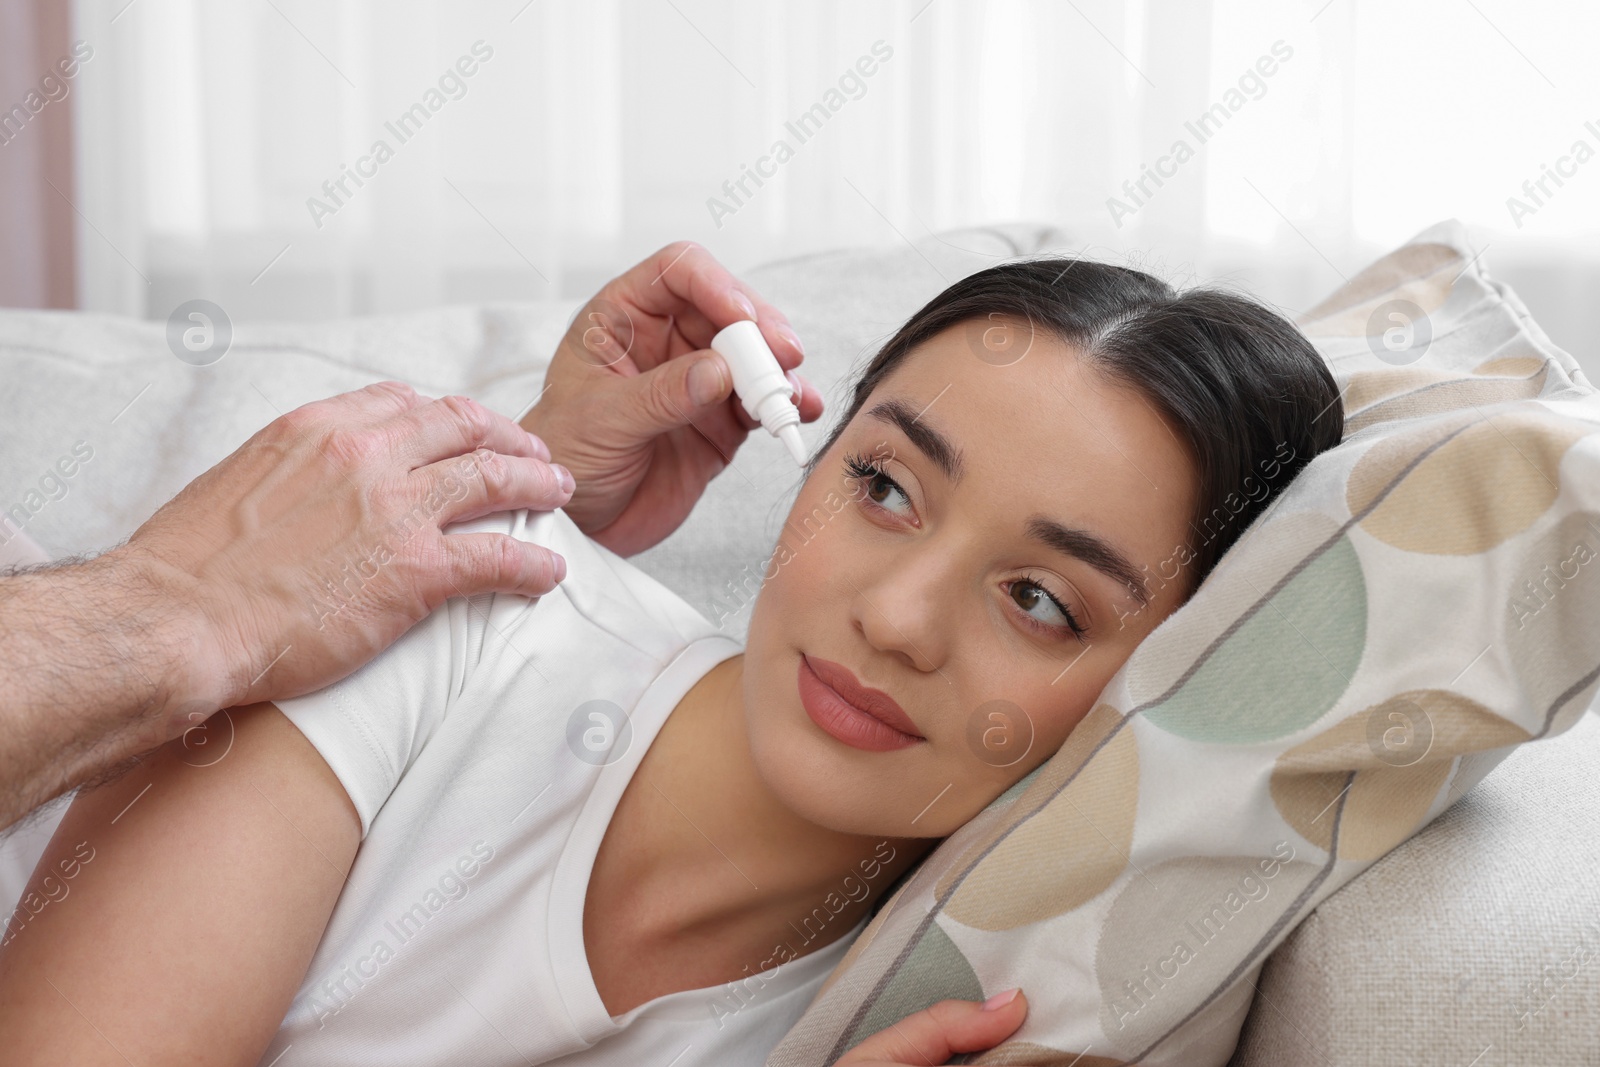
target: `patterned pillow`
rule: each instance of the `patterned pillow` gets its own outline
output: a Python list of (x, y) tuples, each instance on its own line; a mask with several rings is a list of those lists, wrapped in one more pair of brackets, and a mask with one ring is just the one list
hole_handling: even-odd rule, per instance
[(1600, 397), (1570, 356), (1551, 344), (1510, 289), (1490, 280), (1457, 221), (1436, 225), (1360, 273), (1300, 321), (1340, 381), (1347, 419), (1345, 441), (1313, 461), (1231, 549), (1194, 597), (1141, 644), (1059, 752), (942, 844), (890, 898), (767, 1063), (769, 1067), (826, 1065), (863, 1038), (942, 998), (975, 999), (1021, 985), (1032, 1005), (1027, 1022), (1007, 1043), (968, 1061), (993, 1064), (1224, 1064), (1232, 1053), (1264, 959), (1316, 905), (1445, 810), (1520, 743), (1561, 733), (1589, 706), (1600, 670)]

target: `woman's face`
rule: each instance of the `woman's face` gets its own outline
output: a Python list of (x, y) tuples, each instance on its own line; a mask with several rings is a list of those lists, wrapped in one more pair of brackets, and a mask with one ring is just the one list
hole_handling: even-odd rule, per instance
[[(1180, 603), (1182, 582), (1154, 580), (1172, 573), (1174, 552), (1187, 542), (1198, 477), (1186, 450), (1145, 397), (1081, 363), (1074, 349), (1017, 321), (958, 323), (921, 345), (877, 386), (805, 482), (787, 520), (753, 611), (743, 666), (744, 699), (754, 762), (767, 785), (800, 816), (838, 831), (898, 837), (945, 837), (1055, 752), (1135, 646)], [(856, 710), (874, 700), (850, 689), (855, 684), (884, 693), (905, 715)]]

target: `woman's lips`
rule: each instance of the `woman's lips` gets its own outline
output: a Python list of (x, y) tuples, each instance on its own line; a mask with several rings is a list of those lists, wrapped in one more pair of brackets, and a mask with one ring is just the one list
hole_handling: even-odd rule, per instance
[(822, 659), (813, 659), (803, 654), (799, 662), (797, 683), (801, 701), (809, 717), (823, 730), (841, 742), (867, 751), (889, 751), (910, 746), (924, 740), (904, 711), (887, 694), (861, 685), (846, 668)]

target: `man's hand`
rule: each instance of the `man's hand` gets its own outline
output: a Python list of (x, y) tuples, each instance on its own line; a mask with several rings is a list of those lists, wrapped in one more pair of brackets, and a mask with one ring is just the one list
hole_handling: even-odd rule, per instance
[(565, 511), (585, 533), (623, 557), (637, 553), (663, 540), (685, 520), (711, 479), (723, 469), (757, 423), (746, 414), (734, 393), (726, 362), (707, 347), (716, 332), (736, 321), (755, 318), (781, 366), (791, 373), (802, 421), (814, 421), (823, 412), (821, 394), (792, 371), (803, 359), (802, 347), (785, 317), (722, 267), (706, 249), (690, 241), (671, 244), (604, 286), (577, 315), (553, 356), (542, 396), (520, 423), (547, 442), (555, 458), (572, 470), (578, 486)]
[(1026, 997), (1017, 989), (997, 994), (984, 1003), (959, 1000), (941, 1001), (894, 1024), (859, 1043), (837, 1061), (837, 1067), (929, 1067), (946, 1063), (954, 1054), (987, 1050), (998, 1045), (1021, 1025), (1027, 1014)]
[(148, 567), (157, 580), (184, 590), (201, 611), (199, 639), (208, 659), (199, 696), (219, 695), (221, 707), (291, 697), (323, 687), (353, 671), (450, 597), (498, 590), (539, 597), (564, 577), (564, 560), (546, 548), (494, 533), (442, 535), (443, 526), (497, 512), (526, 508), (545, 511), (564, 505), (573, 486), (539, 441), (507, 419), (462, 396), (427, 400), (399, 382), (384, 382), (295, 410), (274, 421), (176, 496), (133, 534), (123, 552)]
[(541, 596), (565, 576), (565, 562), (544, 547), (489, 533), (443, 535), (446, 525), (501, 511), (560, 508), (571, 496), (571, 475), (549, 460), (545, 446), (510, 420), (460, 396), (429, 401), (401, 383), (384, 382), (297, 409), (275, 420), (158, 510), (125, 544), (89, 561), (56, 565), (0, 579), (0, 688), (0, 829), (44, 801), (194, 728), (220, 708), (295, 696), (331, 684), (366, 662), (450, 597), (495, 591)]

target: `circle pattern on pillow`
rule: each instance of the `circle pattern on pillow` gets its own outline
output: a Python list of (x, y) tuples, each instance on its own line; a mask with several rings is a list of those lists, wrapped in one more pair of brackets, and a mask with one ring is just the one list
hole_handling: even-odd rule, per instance
[[(1418, 433), (1399, 435), (1381, 441), (1364, 453), (1351, 472), (1345, 499), (1366, 532), (1388, 544), (1407, 551), (1440, 555), (1479, 554), (1529, 527), (1557, 499), (1560, 458), (1592, 427), (1552, 418), (1548, 410), (1537, 408), (1491, 414), (1479, 411)], [(1450, 522), (1437, 521), (1442, 514), (1452, 517)]]
[[(1303, 838), (1325, 851), (1334, 851), (1334, 827), (1338, 825), (1337, 856), (1358, 862), (1376, 859), (1407, 838), (1424, 819), (1449, 776), (1457, 755), (1516, 744), (1529, 739), (1528, 731), (1504, 719), (1462, 694), (1436, 688), (1406, 691), (1352, 715), (1330, 729), (1290, 749), (1277, 758), (1270, 779), (1270, 793), (1280, 814)], [(1396, 763), (1370, 739), (1396, 723), (1412, 723), (1419, 709), (1427, 721), (1427, 751), (1418, 759)], [(1370, 720), (1379, 719), (1378, 731)]]
[(1579, 510), (1565, 517), (1530, 545), (1515, 569), (1507, 595), (1506, 645), (1529, 703), (1546, 716), (1544, 732), (1560, 732), (1585, 711), (1600, 681), (1591, 668), (1586, 679), (1580, 673), (1600, 662), (1600, 613), (1594, 609), (1600, 602), (1600, 514)]
[[(1216, 743), (1245, 745), (1283, 737), (1310, 725), (1327, 712), (1344, 692), (1360, 660), (1366, 639), (1367, 596), (1361, 563), (1353, 546), (1331, 519), (1306, 519), (1323, 527), (1334, 540), (1279, 580), (1283, 587), (1263, 583), (1262, 574), (1236, 567), (1216, 572), (1210, 578), (1252, 591), (1257, 605), (1242, 622), (1226, 631), (1215, 648), (1175, 693), (1144, 709), (1143, 714), (1155, 726), (1183, 738)], [(1303, 554), (1306, 532), (1302, 521), (1295, 530)], [(1256, 537), (1269, 539), (1274, 533), (1270, 526)], [(1207, 620), (1195, 613), (1189, 619), (1202, 626)]]
[(1541, 362), (1532, 372), (1517, 376), (1451, 376), (1428, 371), (1431, 380), (1406, 388), (1395, 382), (1362, 383), (1360, 392), (1370, 394), (1396, 385), (1387, 397), (1360, 408), (1348, 398), (1357, 391), (1359, 379), (1389, 376), (1381, 372), (1359, 373), (1352, 376), (1346, 406), (1351, 413), (1346, 420), (1346, 434), (1355, 433), (1373, 424), (1538, 397), (1542, 391), (1549, 373), (1549, 362)]
[[(1125, 883), (1102, 923), (1095, 953), (1095, 973), (1101, 991), (1100, 1025), (1121, 1049), (1142, 1049), (1181, 1024), (1198, 998), (1225, 985), (1237, 966), (1279, 924), (1320, 870), (1318, 863), (1247, 856), (1213, 857), (1190, 856), (1163, 862)], [(1292, 856), (1292, 844), (1282, 846)], [(1254, 990), (1246, 983), (1246, 997)]]
[[(854, 1030), (849, 1041), (851, 1046), (913, 1014), (923, 1010), (944, 999), (986, 1000), (980, 982), (966, 957), (937, 923), (929, 922), (926, 926), (904, 965), (893, 977)], [(937, 983), (927, 981), (927, 975), (937, 975)]]
[[(1050, 761), (1030, 792), (1050, 798), (1043, 805), (1002, 820), (996, 831), (977, 840), (939, 882), (935, 891), (940, 898), (949, 897), (943, 913), (966, 926), (991, 931), (1007, 930), (1072, 911), (1106, 890), (1125, 871), (1137, 811), (1139, 764), (1134, 734), (1114, 707), (1101, 703), (1073, 729), (1057, 760)], [(1072, 758), (1068, 745), (1081, 749), (1081, 758)]]

